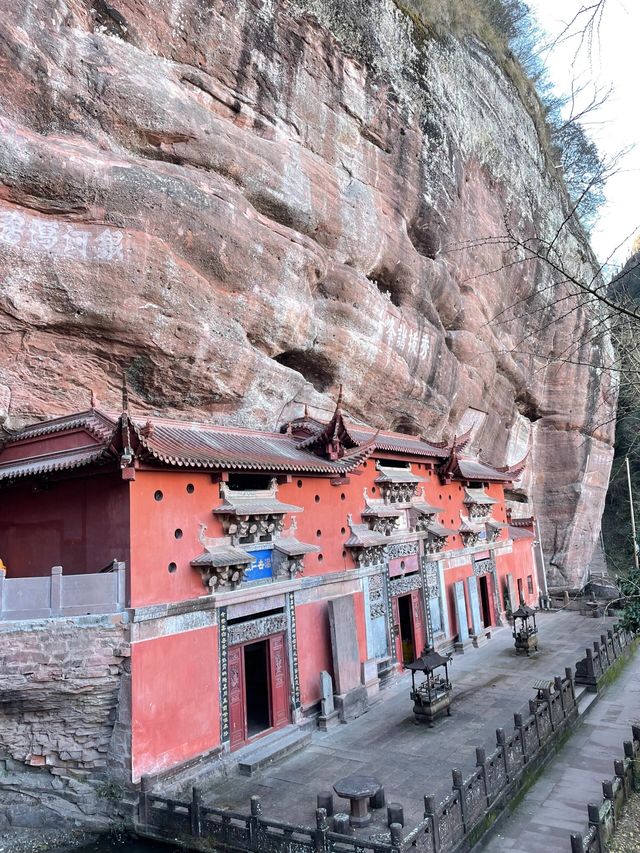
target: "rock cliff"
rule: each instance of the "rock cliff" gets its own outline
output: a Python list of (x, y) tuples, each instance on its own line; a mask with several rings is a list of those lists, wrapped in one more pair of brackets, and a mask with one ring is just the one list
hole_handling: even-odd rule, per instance
[[(493, 463), (511, 462), (529, 446), (533, 464), (524, 490), (533, 495), (554, 583), (578, 583), (597, 534), (610, 463), (615, 392), (602, 368), (609, 356), (607, 339), (592, 340), (593, 319), (583, 308), (565, 312), (550, 269), (538, 263), (516, 264), (491, 237), (504, 233), (505, 218), (522, 233), (554, 232), (566, 218), (566, 201), (517, 89), (478, 41), (430, 35), (390, 0), (34, 0), (18, 0), (4, 9), (0, 47), (3, 86), (0, 95), (0, 325), (2, 352), (0, 415), (8, 426), (88, 406), (92, 389), (104, 407), (116, 407), (122, 372), (126, 370), (135, 409), (180, 412), (232, 423), (272, 426), (300, 412), (303, 402), (327, 412), (341, 382), (353, 417), (438, 438), (475, 423), (477, 448)], [(592, 276), (591, 255), (580, 229), (570, 224), (562, 229), (557, 244), (577, 268)]]

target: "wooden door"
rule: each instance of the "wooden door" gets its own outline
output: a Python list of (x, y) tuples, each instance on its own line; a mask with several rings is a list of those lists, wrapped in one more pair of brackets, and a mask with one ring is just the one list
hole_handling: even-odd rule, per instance
[(244, 646), (231, 646), (228, 652), (229, 707), (230, 733), (230, 748), (235, 749), (244, 743), (247, 738), (246, 705), (245, 700), (244, 651)]
[(391, 631), (393, 647), (395, 650), (395, 659), (401, 663), (403, 662), (402, 643), (398, 597), (394, 596), (392, 599), (392, 616)]
[(423, 597), (421, 588), (411, 591), (411, 599), (413, 618), (413, 641), (415, 658), (417, 659), (421, 654), (426, 644), (426, 631), (423, 608)]
[(290, 721), (289, 706), (289, 683), (284, 634), (280, 634), (270, 637), (269, 642), (270, 689), (271, 725), (276, 728), (286, 724)]

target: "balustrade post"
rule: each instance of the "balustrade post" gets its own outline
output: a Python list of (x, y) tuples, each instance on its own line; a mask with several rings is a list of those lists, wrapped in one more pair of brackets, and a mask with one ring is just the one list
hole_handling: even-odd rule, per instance
[(317, 808), (315, 813), (316, 815), (316, 829), (314, 835), (315, 853), (324, 853), (328, 849), (327, 838), (327, 834), (329, 830), (329, 826), (327, 818), (327, 810), (324, 808)]
[(439, 825), (437, 820), (436, 811), (437, 804), (433, 796), (425, 795), (424, 798), (424, 815), (425, 819), (430, 819), (432, 828), (433, 843), (434, 849), (434, 853), (439, 853), (441, 848), (439, 832)]
[(501, 749), (505, 773), (505, 778), (510, 782), (510, 778), (508, 762), (506, 751), (506, 734), (503, 728), (496, 728), (496, 746)]
[(554, 684), (555, 690), (559, 695), (562, 711), (563, 719), (566, 720), (567, 718), (567, 710), (565, 707), (565, 701), (563, 691), (563, 684), (562, 679), (559, 675), (554, 678)]
[(262, 811), (259, 795), (252, 795), (250, 799), (249, 838), (250, 847), (254, 850), (258, 851), (258, 837), (259, 817)]
[(63, 566), (55, 566), (51, 568), (50, 587), (50, 606), (51, 616), (57, 616), (62, 615), (62, 578)]
[(604, 849), (604, 844), (605, 842), (603, 828), (600, 816), (600, 806), (597, 804), (591, 803), (587, 805), (589, 825), (594, 827), (597, 833), (598, 840), (600, 845), (600, 849)]
[(486, 750), (482, 747), (476, 747), (476, 766), (480, 768), (481, 770), (485, 793), (485, 798), (488, 806), (490, 800), (487, 782), (486, 763)]
[(149, 809), (150, 805), (149, 798), (149, 794), (151, 787), (151, 781), (149, 776), (143, 775), (140, 780), (139, 802), (138, 815), (140, 823), (145, 826), (149, 825), (150, 821)]
[(191, 831), (191, 836), (198, 838), (201, 836), (201, 813), (200, 811), (203, 803), (201, 790), (195, 786), (192, 789), (192, 801), (190, 807)]
[(565, 667), (565, 677), (568, 681), (570, 685), (571, 694), (572, 698), (572, 705), (574, 708), (576, 703), (575, 696), (575, 685), (573, 675), (573, 671), (571, 667)]
[(571, 834), (570, 838), (571, 840), (571, 853), (585, 853), (584, 841), (581, 833), (577, 833), (575, 834)]
[(393, 822), (390, 826), (390, 831), (391, 845), (394, 850), (401, 850), (403, 845), (403, 829), (401, 824)]
[(118, 610), (122, 610), (126, 608), (126, 564), (123, 562), (117, 562), (117, 581), (116, 602)]
[(616, 777), (620, 779), (623, 788), (625, 800), (627, 799), (630, 793), (627, 775), (625, 771), (625, 762), (621, 759), (614, 759), (614, 772)]

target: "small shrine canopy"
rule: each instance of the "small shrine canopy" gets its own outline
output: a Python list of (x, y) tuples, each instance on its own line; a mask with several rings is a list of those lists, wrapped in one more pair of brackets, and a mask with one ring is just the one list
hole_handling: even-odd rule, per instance
[(405, 665), (406, 668), (414, 672), (422, 672), (428, 675), (437, 668), (447, 665), (450, 661), (450, 657), (445, 657), (433, 649), (429, 650), (426, 649), (422, 655), (411, 663)]
[(516, 541), (529, 539), (530, 540), (534, 539), (535, 535), (533, 531), (524, 527), (519, 527), (509, 523), (508, 528), (508, 535), (511, 540)]
[(229, 566), (244, 565), (250, 565), (255, 559), (252, 555), (240, 548), (235, 547), (229, 544), (223, 543), (219, 545), (207, 548), (205, 552), (191, 561), (190, 565), (193, 567), (209, 567), (217, 568)]
[(426, 526), (427, 532), (439, 538), (445, 538), (451, 536), (456, 535), (459, 531), (448, 528), (436, 522), (429, 522)]
[(374, 504), (366, 502), (366, 508), (361, 513), (362, 517), (400, 517), (403, 513), (405, 511), (403, 507), (391, 504)]
[(309, 553), (317, 552), (321, 549), (317, 546), (299, 541), (296, 536), (297, 528), (297, 519), (293, 516), (289, 528), (283, 532), (279, 537), (274, 540), (274, 545), (277, 550), (286, 556), (290, 557), (299, 556)]
[(419, 513), (423, 515), (432, 516), (442, 511), (443, 507), (435, 507), (430, 505), (423, 500), (412, 502), (411, 508), (415, 510)]
[(211, 511), (215, 514), (243, 516), (262, 515), (283, 515), (289, 513), (296, 513), (304, 511), (301, 507), (286, 504), (281, 502), (277, 499), (275, 485), (268, 490), (248, 490), (236, 491), (226, 488), (223, 483), (222, 493), (223, 503)]
[(381, 465), (377, 466), (380, 473), (374, 481), (379, 484), (390, 483), (419, 483), (423, 482), (420, 477), (412, 473), (409, 467), (404, 468), (398, 467), (385, 467)]
[(525, 619), (525, 620), (535, 616), (535, 611), (527, 605), (521, 602), (517, 610), (512, 613), (513, 618)]
[(498, 501), (488, 496), (482, 487), (476, 488), (465, 487), (464, 492), (465, 496), (462, 502), (466, 505), (492, 505), (498, 503)]
[(388, 544), (388, 539), (381, 533), (376, 532), (372, 530), (365, 524), (353, 524), (350, 520), (349, 523), (351, 533), (345, 543), (345, 547), (360, 547), (367, 548), (375, 546), (384, 545)]
[(486, 522), (482, 520), (473, 520), (465, 517), (461, 517), (461, 522), (460, 533), (480, 533), (486, 531)]

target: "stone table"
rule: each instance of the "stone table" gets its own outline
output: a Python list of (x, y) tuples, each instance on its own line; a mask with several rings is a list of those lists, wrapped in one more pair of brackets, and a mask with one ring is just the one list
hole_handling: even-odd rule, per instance
[(333, 785), (335, 793), (340, 797), (349, 799), (351, 808), (350, 815), (350, 823), (355, 827), (367, 826), (371, 821), (371, 816), (368, 806), (368, 800), (380, 790), (381, 783), (373, 777), (359, 774), (352, 774), (341, 779)]

